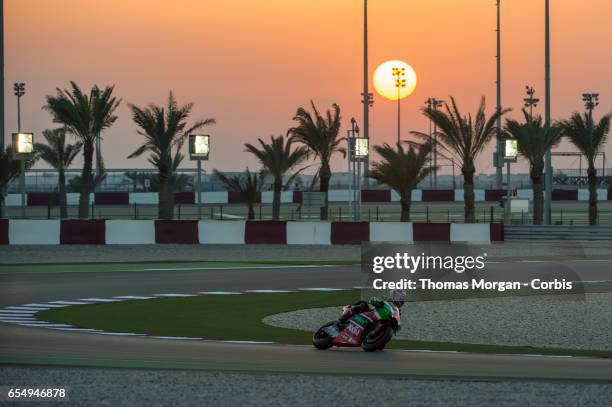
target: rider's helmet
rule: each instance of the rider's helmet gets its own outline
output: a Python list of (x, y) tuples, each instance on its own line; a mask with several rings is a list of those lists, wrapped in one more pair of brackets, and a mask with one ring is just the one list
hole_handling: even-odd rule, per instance
[(388, 300), (393, 303), (397, 306), (401, 308), (406, 300), (406, 294), (404, 290), (394, 289), (389, 292)]

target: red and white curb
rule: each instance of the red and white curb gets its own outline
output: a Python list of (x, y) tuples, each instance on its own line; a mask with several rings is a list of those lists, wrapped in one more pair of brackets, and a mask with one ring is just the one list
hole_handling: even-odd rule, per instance
[(324, 292), (343, 291), (352, 290), (348, 288), (333, 288), (317, 287), (315, 288), (303, 288), (287, 290), (275, 289), (256, 289), (241, 291), (202, 291), (194, 293), (162, 293), (150, 295), (128, 295), (105, 298), (86, 298), (75, 300), (58, 300), (45, 303), (33, 303), (14, 306), (8, 306), (0, 309), (0, 323), (12, 324), (20, 326), (42, 328), (64, 331), (89, 333), (116, 336), (132, 336), (155, 339), (186, 340), (206, 341), (239, 344), (271, 344), (275, 342), (265, 341), (223, 340), (213, 340), (195, 337), (159, 336), (127, 332), (111, 332), (97, 329), (76, 327), (68, 324), (56, 324), (36, 318), (37, 313), (51, 309), (80, 305), (87, 305), (122, 301), (143, 300), (158, 298), (190, 297), (212, 295), (234, 295), (264, 293)]

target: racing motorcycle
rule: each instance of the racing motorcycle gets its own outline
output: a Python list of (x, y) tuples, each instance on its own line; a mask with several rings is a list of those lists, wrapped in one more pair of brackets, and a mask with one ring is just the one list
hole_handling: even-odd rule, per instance
[[(360, 347), (367, 352), (379, 350), (383, 350), (386, 345), (399, 330), (401, 318), (399, 308), (391, 302), (387, 301), (381, 301), (372, 309), (352, 316), (344, 323), (337, 320), (324, 324), (313, 336), (313, 344), (317, 349), (324, 350), (333, 346), (340, 347)], [(351, 315), (351, 306), (345, 306), (343, 309), (343, 316)]]

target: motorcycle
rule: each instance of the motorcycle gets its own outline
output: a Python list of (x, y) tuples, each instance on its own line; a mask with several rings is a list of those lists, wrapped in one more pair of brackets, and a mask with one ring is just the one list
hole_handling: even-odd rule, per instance
[[(318, 349), (323, 350), (331, 348), (332, 346), (341, 347), (361, 347), (364, 351), (369, 352), (384, 349), (386, 345), (399, 330), (401, 318), (399, 308), (391, 302), (383, 301), (381, 306), (362, 313), (354, 315), (344, 323), (337, 321), (332, 321), (325, 324), (313, 335), (313, 345)], [(383, 313), (391, 316), (388, 318), (380, 318), (381, 312), (377, 312), (377, 308), (388, 307), (389, 313)], [(343, 316), (350, 315), (351, 306), (345, 306), (343, 309)]]

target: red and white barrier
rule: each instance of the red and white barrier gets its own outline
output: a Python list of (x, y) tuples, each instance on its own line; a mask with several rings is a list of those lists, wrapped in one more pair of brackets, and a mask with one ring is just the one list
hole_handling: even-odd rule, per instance
[(155, 226), (153, 220), (106, 220), (106, 244), (155, 244)]
[(316, 245), (331, 245), (331, 222), (319, 222), (313, 221), (311, 222), (287, 222), (287, 244)]
[(204, 244), (245, 244), (245, 221), (199, 221), (199, 243)]
[(385, 242), (404, 243), (413, 243), (413, 227), (412, 223), (402, 222), (370, 222), (370, 242), (377, 243)]
[[(158, 192), (153, 192), (121, 193), (103, 193), (91, 194), (89, 202), (98, 205), (123, 205), (132, 204), (154, 205), (158, 204)], [(418, 189), (412, 191), (411, 198), (413, 202), (464, 202), (464, 193), (463, 189), (449, 190), (424, 190)], [(399, 202), (400, 198), (396, 191), (376, 189), (377, 190), (362, 190), (362, 202), (373, 203)], [(225, 191), (201, 192), (202, 204), (242, 204), (241, 199)], [(553, 201), (587, 201), (589, 193), (587, 189), (572, 190), (556, 189), (553, 195)], [(58, 205), (59, 199), (52, 193), (32, 193), (27, 195), (27, 206), (37, 206)], [(497, 202), (507, 195), (505, 190), (494, 190), (474, 189), (475, 202)], [(281, 203), (301, 203), (302, 191), (282, 191), (281, 196)], [(328, 196), (329, 202), (347, 202), (351, 194), (346, 190), (330, 190)], [(597, 197), (599, 201), (612, 201), (612, 189), (597, 189)], [(21, 205), (21, 196), (17, 194), (7, 194), (6, 205), (12, 207)], [(257, 201), (266, 204), (272, 203), (273, 192), (266, 191), (261, 193)], [(533, 199), (532, 189), (521, 189), (516, 191), (516, 196), (522, 198)], [(177, 194), (190, 194), (187, 200), (180, 198), (175, 202), (185, 204), (195, 204), (196, 200), (193, 192)], [(77, 205), (79, 201), (79, 193), (68, 193), (67, 198), (68, 205)]]
[(8, 243), (12, 245), (51, 245), (60, 244), (60, 220), (14, 220), (10, 219), (9, 224)]
[(491, 241), (491, 232), (489, 224), (463, 224), (453, 223), (450, 228), (450, 241), (460, 243), (487, 243)]
[(350, 245), (365, 242), (413, 243), (424, 242), (483, 243), (503, 241), (503, 224), (404, 223), (398, 222), (331, 222), (235, 221), (156, 220), (0, 220), (0, 244), (20, 245), (95, 244), (263, 244), (320, 245)]

